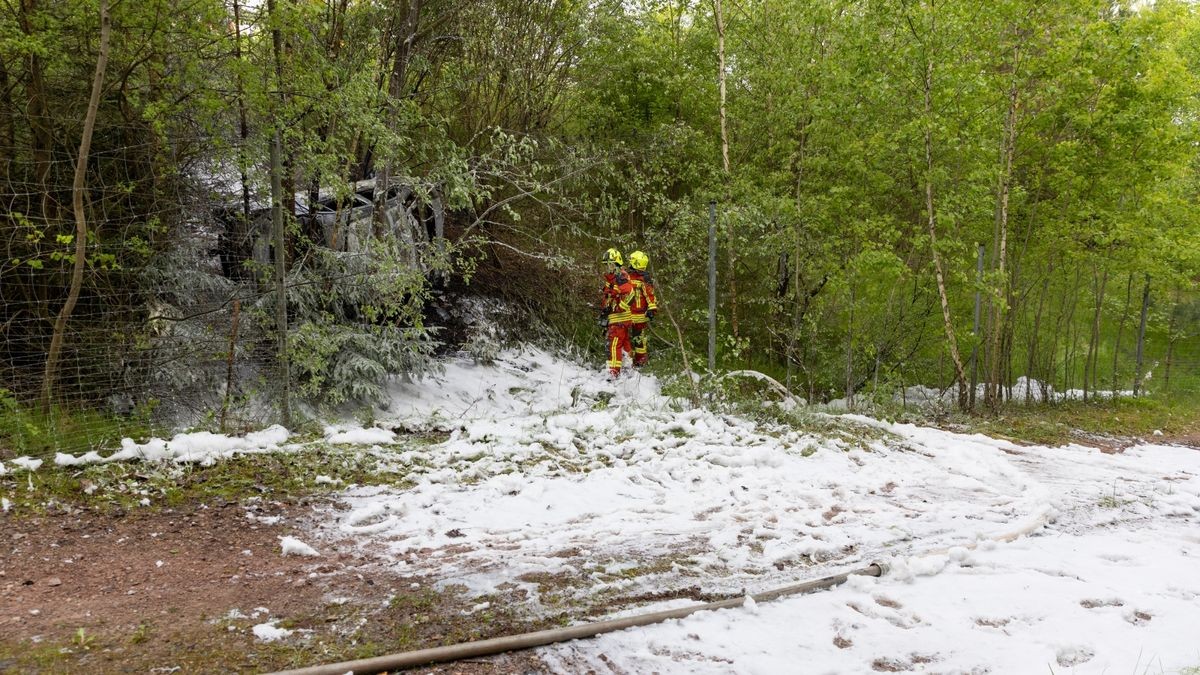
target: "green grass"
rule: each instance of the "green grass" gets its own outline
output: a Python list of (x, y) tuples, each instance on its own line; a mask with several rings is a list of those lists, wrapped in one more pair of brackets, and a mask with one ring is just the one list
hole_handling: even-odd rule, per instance
[(131, 416), (119, 416), (93, 409), (56, 407), (44, 415), (34, 404), (23, 404), (15, 399), (8, 390), (0, 389), (0, 458), (23, 455), (48, 459), (58, 452), (77, 453), (116, 447), (122, 438), (129, 437), (137, 439), (150, 436), (154, 430), (148, 420), (150, 410), (143, 410)]
[(39, 643), (24, 641), (5, 645), (0, 643), (0, 672), (32, 672), (67, 673), (71, 672), (69, 663), (73, 650), (72, 645), (43, 642)]
[(982, 415), (973, 416), (955, 415), (949, 421), (989, 435), (1038, 444), (1059, 444), (1080, 440), (1081, 433), (1119, 438), (1137, 437), (1153, 441), (1155, 431), (1161, 431), (1166, 440), (1200, 436), (1200, 395), (1156, 396), (1087, 402), (1077, 401), (1026, 406), (1011, 405), (996, 416)]

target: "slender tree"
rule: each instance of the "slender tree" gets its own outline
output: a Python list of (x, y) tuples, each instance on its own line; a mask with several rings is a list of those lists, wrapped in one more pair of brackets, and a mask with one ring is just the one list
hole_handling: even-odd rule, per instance
[(112, 30), (107, 0), (100, 0), (99, 9), (100, 30), (99, 49), (76, 162), (72, 191), (72, 200), (75, 223), (74, 246), (74, 256), (69, 291), (66, 299), (57, 316), (47, 356), (43, 379), (41, 407), (43, 414), (49, 415), (51, 407), (59, 360), (63, 344), (66, 325), (74, 310), (82, 288), (84, 268), (87, 262), (88, 227), (85, 206), (86, 177), (88, 162), (109, 56), (109, 43)]

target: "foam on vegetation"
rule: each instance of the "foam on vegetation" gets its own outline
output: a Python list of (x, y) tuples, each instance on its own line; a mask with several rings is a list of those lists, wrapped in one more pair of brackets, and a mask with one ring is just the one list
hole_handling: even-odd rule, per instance
[[(503, 597), (521, 597), (523, 611), (537, 617), (611, 617), (713, 596), (736, 597), (882, 560), (893, 570), (883, 579), (860, 577), (830, 592), (696, 615), (685, 620), (542, 650), (553, 670), (612, 672), (787, 672), (800, 662), (819, 672), (915, 671), (976, 672), (1138, 672), (1148, 664), (1167, 673), (1194, 665), (1195, 609), (1200, 593), (1194, 562), (1200, 555), (1200, 451), (1185, 447), (1143, 444), (1113, 455), (1085, 446), (1025, 446), (979, 434), (961, 434), (853, 415), (825, 418), (820, 429), (751, 420), (685, 405), (664, 395), (657, 379), (634, 372), (611, 384), (597, 371), (528, 347), (497, 352), (488, 366), (464, 355), (445, 362), (443, 371), (418, 383), (395, 382), (389, 403), (368, 426), (344, 421), (326, 428), (318, 444), (368, 459), (378, 476), (403, 476), (404, 484), (347, 485), (300, 538), (281, 539), (282, 554), (313, 555), (326, 541), (357, 539), (364, 554), (405, 580), (465, 591), (480, 607)], [(127, 440), (115, 454), (58, 455), (60, 467), (135, 459), (207, 464), (240, 454), (294, 451), (287, 429), (275, 427), (241, 438), (196, 432), (140, 443)], [(0, 473), (38, 470), (39, 460), (20, 458), (0, 464)], [(403, 432), (438, 430), (440, 442), (401, 442)], [(283, 631), (270, 623), (254, 627), (259, 640), (281, 639)], [(338, 481), (321, 471), (311, 484), (335, 485)]]
[[(354, 537), (397, 574), (436, 578), (482, 597), (520, 589), (534, 613), (586, 608), (592, 599), (642, 596), (689, 587), (711, 595), (754, 592), (881, 559), (892, 562), (891, 577), (859, 580), (833, 592), (698, 616), (670, 624), (543, 650), (556, 669), (608, 672), (783, 672), (802, 661), (818, 671), (924, 670), (1028, 672), (1066, 663), (1130, 673), (1139, 649), (1166, 664), (1186, 665), (1199, 582), (1184, 572), (1200, 552), (1193, 528), (1200, 515), (1200, 451), (1147, 444), (1113, 456), (1084, 446), (1019, 446), (1011, 442), (853, 416), (838, 419), (859, 429), (857, 441), (685, 407), (664, 397), (655, 379), (634, 374), (610, 386), (596, 373), (536, 350), (502, 352), (493, 367), (455, 360), (431, 386), (397, 385), (384, 425), (434, 426), (451, 432), (446, 442), (395, 453), (394, 462), (416, 486), (403, 490), (382, 486), (349, 488), (315, 534), (329, 538)], [(1094, 595), (1124, 597), (1122, 609), (1092, 611), (1080, 603)], [(994, 541), (1023, 529), (1034, 533), (1011, 544)]]

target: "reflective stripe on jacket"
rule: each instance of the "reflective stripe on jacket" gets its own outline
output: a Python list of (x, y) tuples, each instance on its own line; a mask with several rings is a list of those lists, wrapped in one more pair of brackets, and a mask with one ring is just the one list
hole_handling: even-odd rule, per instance
[(646, 312), (652, 310), (657, 310), (655, 291), (652, 279), (647, 273), (631, 270), (628, 275), (634, 290), (634, 296), (630, 306), (633, 324), (647, 323)]
[(610, 324), (630, 323), (634, 319), (631, 309), (635, 294), (634, 286), (622, 270), (615, 274), (611, 273), (605, 274), (605, 284), (602, 290), (602, 300), (601, 304)]

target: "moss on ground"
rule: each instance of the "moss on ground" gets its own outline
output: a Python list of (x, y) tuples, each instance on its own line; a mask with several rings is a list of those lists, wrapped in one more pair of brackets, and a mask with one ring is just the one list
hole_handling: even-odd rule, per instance
[(332, 447), (321, 444), (310, 444), (300, 451), (242, 455), (220, 460), (209, 466), (168, 462), (117, 462), (74, 467), (60, 467), (48, 462), (35, 472), (19, 471), (0, 476), (0, 494), (11, 501), (10, 516), (47, 513), (82, 508), (111, 512), (143, 508), (177, 507), (195, 503), (224, 502), (240, 503), (252, 498), (285, 497), (289, 499), (335, 492), (350, 484), (369, 485), (385, 484), (408, 486), (407, 471), (388, 462), (389, 455), (411, 449), (412, 444), (403, 442), (382, 453), (355, 448)]

